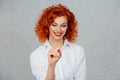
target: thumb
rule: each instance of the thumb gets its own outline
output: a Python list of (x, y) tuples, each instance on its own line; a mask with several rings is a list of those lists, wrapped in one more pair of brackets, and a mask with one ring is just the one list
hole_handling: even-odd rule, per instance
[(59, 48), (57, 51), (58, 51), (58, 55), (61, 56), (61, 52)]

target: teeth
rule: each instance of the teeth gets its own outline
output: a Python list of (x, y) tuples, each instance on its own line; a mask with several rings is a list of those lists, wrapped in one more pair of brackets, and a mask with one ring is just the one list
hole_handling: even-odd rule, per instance
[(59, 35), (60, 37), (61, 33), (55, 33), (55, 35)]
[(55, 33), (58, 35), (60, 35), (60, 33)]

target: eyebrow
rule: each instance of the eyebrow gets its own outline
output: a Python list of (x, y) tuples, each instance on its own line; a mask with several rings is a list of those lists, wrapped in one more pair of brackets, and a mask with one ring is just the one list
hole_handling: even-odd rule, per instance
[(55, 22), (51, 23), (54, 24), (58, 24)]
[(64, 22), (66, 23), (61, 23), (64, 24), (66, 25), (68, 23)]

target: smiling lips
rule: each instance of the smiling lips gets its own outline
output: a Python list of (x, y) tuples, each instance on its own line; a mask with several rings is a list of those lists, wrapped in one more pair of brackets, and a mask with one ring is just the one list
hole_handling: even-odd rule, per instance
[(61, 33), (55, 32), (53, 33), (57, 36), (61, 36), (63, 34)]

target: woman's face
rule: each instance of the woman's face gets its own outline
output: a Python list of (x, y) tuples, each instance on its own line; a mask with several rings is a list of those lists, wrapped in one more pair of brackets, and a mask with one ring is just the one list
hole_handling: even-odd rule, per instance
[(67, 22), (68, 22), (66, 16), (60, 16), (59, 18), (58, 16), (50, 26), (49, 30), (50, 34), (49, 33), (49, 38), (52, 38), (58, 40), (63, 39), (63, 38), (66, 33), (68, 27)]

